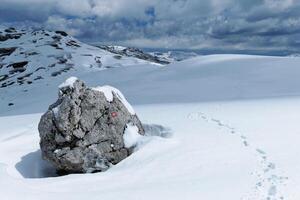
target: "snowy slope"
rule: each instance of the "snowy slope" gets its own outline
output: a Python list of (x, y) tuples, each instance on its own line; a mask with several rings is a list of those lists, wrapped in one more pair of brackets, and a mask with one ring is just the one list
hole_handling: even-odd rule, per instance
[[(197, 57), (187, 60), (162, 67), (153, 65), (138, 65), (99, 71), (70, 71), (62, 74), (58, 77), (34, 84), (8, 89), (1, 90), (0, 103), (4, 107), (0, 115), (40, 112), (44, 111), (50, 103), (55, 100), (57, 93), (57, 86), (68, 77), (73, 76), (79, 77), (92, 86), (105, 85), (110, 85), (114, 86), (122, 91), (130, 102), (137, 104), (174, 103), (182, 103), (231, 100), (265, 98), (274, 97), (297, 96), (300, 94), (300, 79), (298, 78), (300, 73), (300, 58), (276, 57), (250, 56), (242, 55), (213, 55)], [(33, 107), (24, 106), (34, 101), (37, 104)], [(41, 88), (48, 92), (41, 94)], [(14, 106), (8, 106), (9, 103), (14, 103)]]
[(153, 64), (156, 62), (136, 58), (133, 54), (131, 57), (125, 55), (121, 56), (99, 48), (85, 44), (68, 35), (64, 32), (58, 31), (55, 32), (42, 30), (36, 31), (23, 31), (12, 29), (7, 29), (0, 31), (0, 88), (4, 88), (19, 85), (28, 85), (33, 84), (36, 82), (45, 82), (44, 79), (48, 79), (53, 80), (54, 78), (70, 71), (73, 72), (78, 70), (83, 71), (97, 71), (110, 68), (121, 67), (140, 64)]
[[(81, 199), (85, 198), (104, 199), (173, 199), (194, 199), (217, 200), (221, 199), (240, 200), (277, 200), (281, 199), (298, 200), (300, 196), (300, 161), (297, 157), (300, 153), (300, 130), (299, 126), (300, 112), (300, 58), (292, 57), (287, 58), (237, 55), (213, 55), (194, 58), (162, 67), (143, 63), (137, 65), (103, 70), (71, 70), (54, 78), (45, 78), (43, 82), (0, 89), (0, 195), (9, 199)], [(149, 136), (141, 143), (134, 154), (104, 173), (56, 177), (52, 168), (40, 158), (37, 127), (40, 116), (55, 99), (57, 95), (57, 88), (68, 76), (77, 76), (93, 86), (109, 84), (121, 90), (145, 124), (160, 124), (173, 130), (170, 138)], [(8, 106), (10, 102), (15, 104)]]
[(299, 152), (300, 130), (298, 124), (300, 106), (299, 99), (291, 99), (287, 100), (275, 100), (242, 102), (163, 105), (139, 106), (135, 107), (144, 122), (161, 124), (172, 128), (173, 137), (167, 139), (155, 137), (150, 139), (148, 143), (142, 145), (133, 155), (105, 173), (80, 175), (73, 175), (51, 178), (53, 170), (41, 160), (39, 151), (37, 125), (40, 114), (5, 117), (0, 118), (1, 129), (0, 146), (1, 169), (0, 176), (0, 194), (8, 199), (78, 199), (90, 197), (97, 199), (173, 199), (206, 199), (210, 200), (227, 199), (246, 199), (257, 200), (270, 198), (271, 199), (285, 199), (296, 200), (300, 198), (299, 187), (300, 189), (299, 162), (298, 158)]

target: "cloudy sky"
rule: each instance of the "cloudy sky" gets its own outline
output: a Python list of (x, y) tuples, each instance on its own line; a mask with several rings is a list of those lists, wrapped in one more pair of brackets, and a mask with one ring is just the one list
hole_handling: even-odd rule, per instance
[(127, 45), (140, 47), (194, 49), (229, 49), (252, 50), (290, 50), (299, 51), (300, 47), (300, 0), (0, 0), (0, 24), (7, 26), (28, 27), (65, 30), (80, 39), (87, 42), (96, 42)]

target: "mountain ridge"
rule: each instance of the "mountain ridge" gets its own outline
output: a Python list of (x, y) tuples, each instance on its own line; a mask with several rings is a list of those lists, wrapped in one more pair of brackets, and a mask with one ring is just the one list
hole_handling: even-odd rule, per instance
[(37, 30), (33, 31), (25, 30), (18, 30), (14, 28), (8, 28), (0, 31), (0, 88), (10, 87), (14, 85), (32, 84), (33, 82), (40, 81), (46, 77), (54, 78), (71, 70), (102, 70), (119, 67), (123, 67), (140, 64), (145, 64), (162, 65), (169, 64), (170, 62), (143, 52), (141, 50), (133, 48), (125, 48), (124, 53), (112, 51), (113, 46), (105, 46), (97, 47), (86, 44), (74, 38), (63, 31), (57, 31)]

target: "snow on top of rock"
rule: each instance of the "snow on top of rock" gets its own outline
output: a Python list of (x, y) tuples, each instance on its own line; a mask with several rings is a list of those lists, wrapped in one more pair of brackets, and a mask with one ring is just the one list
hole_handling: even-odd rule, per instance
[(125, 147), (128, 148), (135, 146), (136, 146), (143, 136), (139, 134), (138, 129), (139, 128), (135, 125), (129, 124), (127, 124), (124, 133), (123, 137), (124, 141)]
[(78, 79), (77, 77), (69, 77), (68, 79), (61, 84), (60, 83), (59, 88), (70, 87), (72, 88), (74, 84)]
[(91, 89), (104, 93), (105, 96), (108, 102), (112, 102), (114, 97), (113, 94), (115, 94), (118, 98), (125, 106), (130, 113), (130, 114), (135, 115), (135, 112), (133, 108), (129, 103), (121, 92), (117, 89), (111, 86), (107, 85), (103, 86), (99, 86)]
[(104, 93), (105, 96), (107, 101), (112, 102), (113, 100), (113, 93), (112, 93), (115, 88), (114, 88), (110, 86), (106, 85), (107, 86), (99, 86), (95, 88), (92, 89), (103, 93)]

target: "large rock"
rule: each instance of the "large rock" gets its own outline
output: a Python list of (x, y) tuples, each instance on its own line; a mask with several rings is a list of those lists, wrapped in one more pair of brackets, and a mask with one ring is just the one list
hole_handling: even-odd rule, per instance
[(42, 116), (39, 124), (40, 144), (43, 158), (49, 161), (60, 171), (66, 173), (86, 173), (103, 171), (107, 170), (110, 166), (118, 163), (130, 155), (137, 142), (137, 138), (144, 134), (144, 130), (140, 121), (135, 113), (122, 94), (116, 89), (109, 86), (94, 88), (87, 88), (84, 83), (76, 78), (72, 77), (60, 86), (59, 97), (57, 101), (49, 107), (48, 111)]

